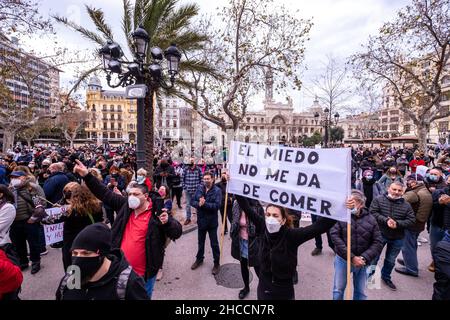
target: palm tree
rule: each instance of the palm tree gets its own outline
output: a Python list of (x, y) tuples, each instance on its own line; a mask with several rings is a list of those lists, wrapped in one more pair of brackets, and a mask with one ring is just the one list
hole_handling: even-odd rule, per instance
[[(188, 4), (178, 5), (179, 0), (136, 0), (133, 5), (130, 0), (123, 0), (123, 9), (122, 30), (130, 52), (135, 51), (131, 34), (140, 24), (147, 32), (150, 39), (148, 50), (155, 46), (166, 48), (172, 43), (176, 43), (184, 55), (201, 50), (208, 39), (206, 35), (194, 31), (192, 27), (192, 21), (199, 11), (198, 4)], [(116, 42), (111, 27), (105, 22), (103, 10), (86, 5), (87, 12), (97, 30), (91, 31), (61, 16), (53, 16), (57, 21), (78, 32), (101, 48), (109, 41)], [(159, 88), (154, 93), (149, 90), (145, 98), (145, 109), (144, 116), (146, 120), (144, 134), (146, 168), (151, 178), (153, 174), (154, 118), (153, 102), (154, 98), (161, 107), (161, 99), (163, 95), (169, 96), (178, 94), (176, 89), (169, 89)], [(214, 73), (214, 69), (202, 61), (192, 59), (180, 62), (180, 72), (191, 71)], [(83, 73), (69, 94), (75, 90), (91, 74), (102, 70), (99, 56), (99, 64)], [(145, 63), (150, 63), (151, 55), (147, 54)], [(188, 85), (182, 81), (181, 85)]]

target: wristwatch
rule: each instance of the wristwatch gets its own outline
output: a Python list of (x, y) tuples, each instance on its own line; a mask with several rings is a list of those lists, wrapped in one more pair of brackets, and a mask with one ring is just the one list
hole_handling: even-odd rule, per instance
[(365, 258), (361, 256), (359, 257), (363, 260), (364, 264), (367, 264), (367, 262)]

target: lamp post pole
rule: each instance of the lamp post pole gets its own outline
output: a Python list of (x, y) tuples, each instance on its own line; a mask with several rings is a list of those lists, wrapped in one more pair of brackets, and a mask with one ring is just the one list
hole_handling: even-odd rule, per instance
[[(148, 45), (151, 39), (146, 31), (141, 24), (131, 35), (133, 39), (133, 50), (134, 58), (132, 62), (122, 59), (124, 55), (122, 50), (118, 44), (110, 40), (98, 51), (103, 59), (104, 70), (107, 74), (106, 78), (110, 87), (115, 88), (121, 86), (127, 88), (127, 98), (133, 99), (137, 99), (137, 132), (136, 155), (137, 164), (138, 168), (145, 168), (152, 174), (152, 159), (154, 143), (154, 126), (153, 122), (147, 127), (145, 120), (149, 121), (153, 121), (153, 99), (155, 90), (161, 87), (167, 89), (173, 88), (176, 76), (178, 72), (181, 55), (175, 44), (171, 44), (169, 48), (163, 52), (160, 48), (154, 47), (148, 50)], [(166, 78), (163, 74), (162, 62), (165, 57), (167, 62), (170, 84), (166, 84)], [(116, 75), (116, 82), (112, 83), (112, 74)], [(146, 103), (152, 110), (145, 109)], [(146, 154), (148, 155), (149, 161), (146, 161)], [(151, 58), (148, 64), (146, 58)], [(148, 142), (144, 137), (148, 137)], [(126, 69), (122, 69), (125, 65)]]

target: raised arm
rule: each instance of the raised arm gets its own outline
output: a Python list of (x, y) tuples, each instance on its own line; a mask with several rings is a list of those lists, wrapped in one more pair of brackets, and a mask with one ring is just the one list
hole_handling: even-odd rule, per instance
[(251, 221), (255, 224), (256, 228), (262, 232), (265, 228), (265, 218), (254, 211), (252, 207), (249, 204), (247, 198), (243, 197), (239, 195), (236, 195), (235, 198), (240, 207), (245, 213), (249, 219)]
[(326, 218), (319, 218), (316, 222), (306, 227), (301, 228), (289, 229), (289, 235), (293, 240), (294, 244), (298, 246), (305, 242), (318, 236), (325, 233), (335, 225), (336, 221), (332, 219)]
[(86, 184), (89, 189), (94, 195), (96, 197), (105, 204), (113, 209), (113, 210), (117, 211), (127, 202), (127, 198), (120, 195), (116, 194), (110, 190), (98, 180), (98, 179), (88, 172), (88, 170), (79, 160), (75, 160), (76, 164), (74, 168), (74, 173), (78, 173), (84, 180)]

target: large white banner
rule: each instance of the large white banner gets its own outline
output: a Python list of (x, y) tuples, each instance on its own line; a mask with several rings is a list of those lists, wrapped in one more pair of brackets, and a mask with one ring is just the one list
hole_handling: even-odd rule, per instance
[(304, 149), (279, 146), (272, 146), (232, 141), (230, 146), (229, 165), (230, 182), (228, 184), (228, 193), (236, 194), (308, 213), (326, 217), (341, 221), (349, 221), (350, 215), (345, 203), (351, 191), (351, 149), (347, 148), (333, 149)]

